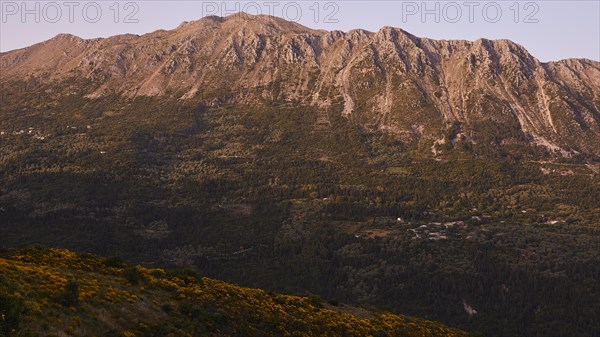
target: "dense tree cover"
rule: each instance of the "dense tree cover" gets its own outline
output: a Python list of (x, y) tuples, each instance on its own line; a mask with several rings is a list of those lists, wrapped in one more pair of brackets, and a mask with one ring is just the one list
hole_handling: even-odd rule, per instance
[[(490, 336), (531, 336), (598, 335), (599, 267), (600, 178), (596, 172), (599, 164), (588, 158), (551, 159), (537, 149), (524, 145), (516, 125), (499, 125), (492, 121), (477, 127), (487, 141), (473, 144), (456, 138), (461, 126), (453, 124), (439, 133), (450, 142), (438, 149), (442, 154), (433, 157), (430, 144), (416, 139), (401, 140), (393, 134), (364, 130), (332, 109), (323, 111), (290, 105), (234, 106), (211, 106), (197, 102), (146, 98), (125, 101), (113, 96), (90, 101), (74, 95), (59, 99), (42, 93), (32, 103), (20, 95), (8, 97), (1, 109), (0, 140), (0, 246), (12, 247), (36, 244), (119, 256), (127, 260), (157, 265), (193, 267), (200, 274), (246, 285), (297, 294), (313, 293), (335, 301), (367, 304), (434, 319), (472, 331), (483, 331)], [(137, 274), (131, 269), (124, 274), (133, 286)], [(503, 135), (516, 139), (507, 146), (502, 141)], [(472, 307), (478, 314), (468, 315), (466, 307)]]

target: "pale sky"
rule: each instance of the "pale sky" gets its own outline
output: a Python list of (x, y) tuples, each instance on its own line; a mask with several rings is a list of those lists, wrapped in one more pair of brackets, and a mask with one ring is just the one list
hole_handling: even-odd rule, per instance
[(24, 47), (46, 40), (60, 33), (69, 33), (85, 38), (105, 37), (123, 33), (143, 34), (159, 29), (173, 29), (183, 21), (196, 20), (207, 15), (223, 16), (239, 11), (276, 15), (312, 28), (347, 31), (356, 27), (376, 31), (385, 26), (399, 27), (417, 36), (439, 39), (458, 39), (475, 40), (479, 38), (498, 39), (510, 39), (522, 45), (541, 61), (549, 61), (567, 58), (586, 58), (600, 61), (600, 0), (558, 1), (374, 1), (357, 0), (335, 1), (193, 1), (164, 1), (160, 0), (130, 1), (101, 0), (93, 1), (12, 1), (0, 0), (0, 52)]

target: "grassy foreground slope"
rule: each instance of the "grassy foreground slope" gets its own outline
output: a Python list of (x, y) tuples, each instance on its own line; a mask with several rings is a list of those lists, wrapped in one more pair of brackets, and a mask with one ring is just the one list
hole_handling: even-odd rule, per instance
[(317, 297), (300, 297), (275, 294), (257, 289), (244, 288), (212, 279), (198, 277), (191, 272), (155, 269), (138, 266), (127, 266), (115, 258), (104, 259), (90, 254), (77, 254), (67, 250), (50, 249), (44, 250), (33, 249), (24, 251), (3, 252), (0, 257), (0, 336), (237, 336), (445, 336), (450, 337), (467, 336), (464, 332), (430, 321), (385, 313), (372, 312), (354, 307), (325, 304)]

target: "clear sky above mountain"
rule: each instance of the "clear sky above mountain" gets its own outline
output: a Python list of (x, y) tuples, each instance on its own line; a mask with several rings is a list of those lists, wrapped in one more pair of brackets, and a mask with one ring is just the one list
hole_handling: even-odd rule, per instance
[(126, 33), (141, 34), (160, 29), (173, 29), (183, 21), (195, 20), (207, 15), (224, 16), (241, 10), (253, 14), (272, 14), (313, 28), (347, 30), (358, 28), (376, 31), (383, 26), (399, 27), (415, 35), (439, 39), (461, 39), (474, 40), (482, 37), (490, 39), (506, 38), (523, 45), (542, 62), (567, 58), (587, 58), (600, 61), (600, 1), (463, 1), (365, 1), (269, 1), (214, 2), (204, 1), (159, 1), (119, 2), (111, 1), (57, 2), (31, 1), (27, 2), (2, 0), (0, 11), (0, 52), (24, 47), (50, 38), (60, 33), (69, 33), (86, 38), (103, 37)]

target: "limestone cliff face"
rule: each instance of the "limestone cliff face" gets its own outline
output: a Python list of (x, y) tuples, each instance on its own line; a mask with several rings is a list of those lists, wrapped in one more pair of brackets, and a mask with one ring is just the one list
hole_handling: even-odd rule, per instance
[(561, 155), (576, 153), (600, 154), (600, 62), (582, 59), (572, 59), (542, 64), (521, 46), (507, 40), (443, 41), (416, 37), (398, 28), (384, 27), (376, 33), (360, 30), (346, 32), (315, 30), (277, 18), (262, 16), (237, 15), (225, 18), (209, 17), (186, 23), (171, 31), (158, 31), (141, 36), (124, 35), (101, 39), (86, 40), (70, 35), (59, 35), (48, 41), (26, 48), (0, 54), (1, 83), (9, 86), (11, 82), (34, 78), (46, 84), (60, 83), (69, 79), (87, 79), (87, 97), (92, 98), (116, 93), (125, 97), (174, 95), (182, 100), (199, 99), (208, 104), (230, 103), (251, 104), (262, 101), (277, 101), (311, 105), (326, 111), (337, 111), (370, 130), (385, 130), (403, 138), (419, 138), (435, 146), (449, 140), (439, 136), (451, 127), (459, 128), (451, 137), (477, 142), (477, 125), (484, 121), (515, 125), (526, 138)]

